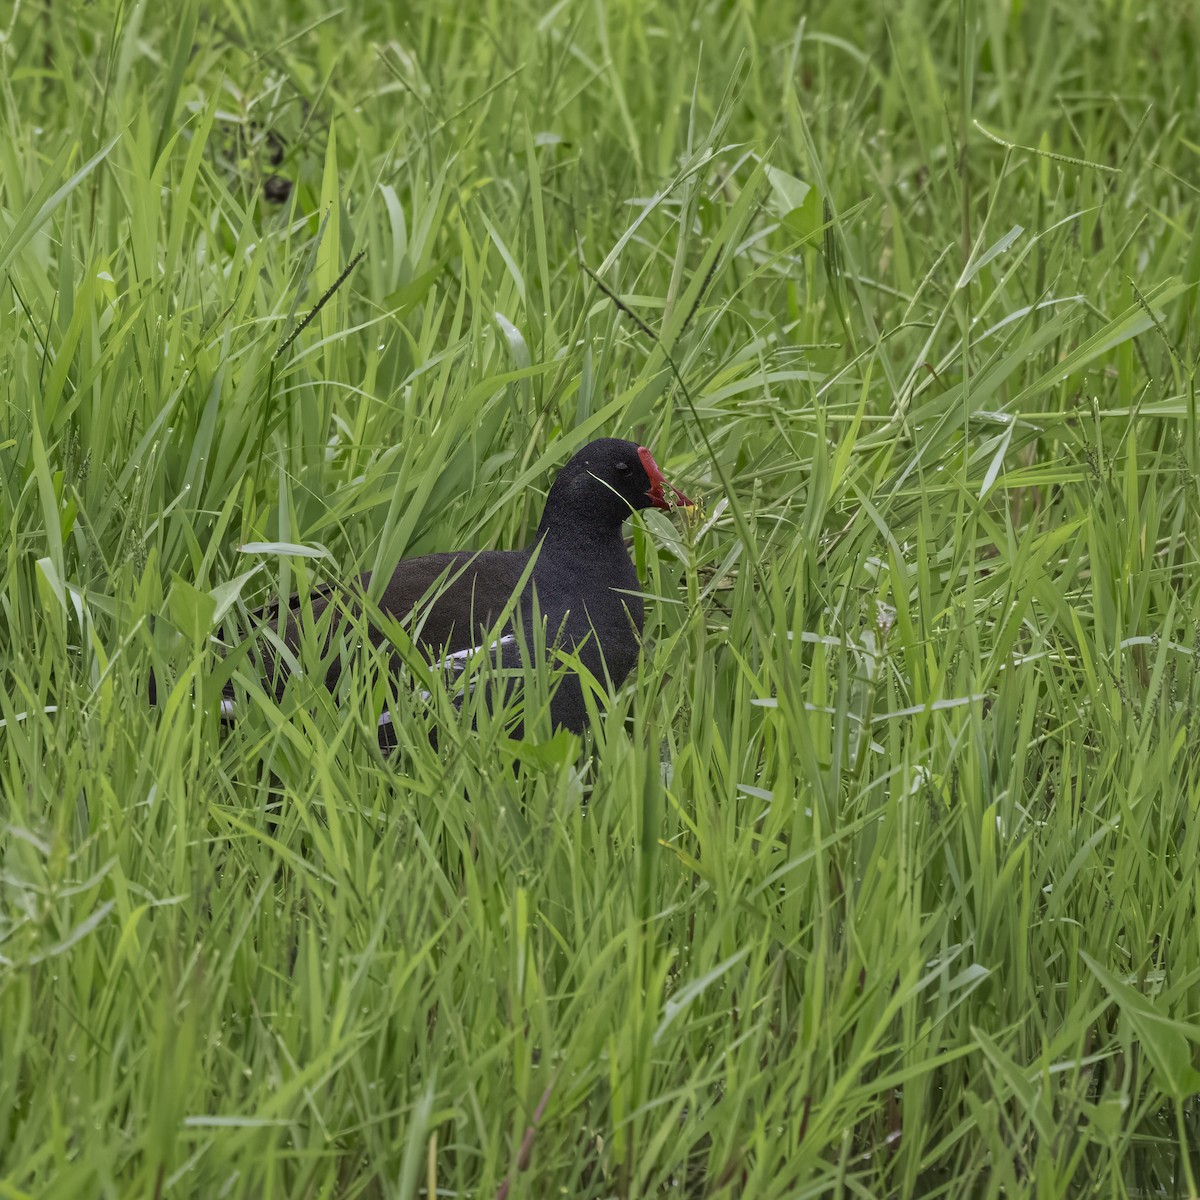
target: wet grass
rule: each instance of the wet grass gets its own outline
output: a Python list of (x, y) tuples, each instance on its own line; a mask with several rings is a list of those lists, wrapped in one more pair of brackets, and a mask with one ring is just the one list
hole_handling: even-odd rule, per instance
[[(142, 4), (14, 6), (0, 48), (0, 637), (0, 1196), (494, 1197), (1195, 1196), (1200, 1165), (1200, 941), (1195, 904), (1200, 865), (1200, 432), (1196, 411), (1200, 40), (1191, 4), (808, 4), (468, 4)], [(632, 533), (650, 605), (642, 667), (584, 746), (545, 727), (545, 671), (528, 679), (526, 744), (428, 679), (442, 733), (435, 751), (416, 692), (357, 667), (334, 699), (320, 689), (319, 637), (282, 699), (265, 692), (227, 631), (260, 601), (431, 549), (524, 544), (554, 468), (597, 433), (639, 437), (708, 514), (691, 524), (652, 513)], [(397, 756), (379, 755), (374, 722), (386, 702), (410, 737)], [(232, 675), (247, 708), (232, 728), (219, 721), (220, 684)]]

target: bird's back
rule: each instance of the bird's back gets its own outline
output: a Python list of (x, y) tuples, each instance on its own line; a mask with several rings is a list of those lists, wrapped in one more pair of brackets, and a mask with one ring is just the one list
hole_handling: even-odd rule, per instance
[[(408, 626), (414, 639), (430, 659), (472, 648), (500, 617), (520, 581), (529, 557), (525, 551), (467, 551), (430, 554), (401, 562), (374, 603), (383, 614)], [(291, 597), (281, 633), (285, 645), (295, 654), (299, 647), (305, 607), (310, 603), (315, 624), (332, 605), (340, 610), (330, 619), (324, 645), (327, 651), (347, 615), (356, 619), (364, 610), (364, 597), (371, 596), (371, 571), (356, 577), (349, 585), (329, 584), (308, 595), (307, 603), (299, 596)], [(332, 689), (343, 669), (339, 656), (329, 665), (326, 681)], [(278, 609), (269, 607), (256, 614), (264, 623), (277, 627)], [(368, 625), (370, 641), (379, 646), (387, 636), (372, 621)], [(272, 654), (264, 650), (268, 675), (275, 674)]]
[[(402, 562), (378, 598), (379, 610), (401, 621), (416, 610), (417, 641), (430, 653), (454, 653), (472, 646), (493, 626), (509, 603), (527, 565), (529, 556), (523, 551), (482, 551), (431, 554)], [(359, 578), (360, 589), (369, 591), (370, 573)]]

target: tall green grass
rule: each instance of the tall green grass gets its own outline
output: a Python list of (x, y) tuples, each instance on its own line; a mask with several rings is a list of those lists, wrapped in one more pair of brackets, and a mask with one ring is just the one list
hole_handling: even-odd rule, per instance
[[(1192, 4), (764, 3), (383, 3), (21, 3), (8, 9), (0, 45), (0, 661), (0, 1196), (511, 1197), (1196, 1196), (1200, 1171), (1200, 819), (1200, 435), (1196, 408), (1200, 40)], [(261, 600), (436, 548), (523, 545), (555, 467), (595, 434), (639, 437), (683, 488), (708, 500), (704, 522), (636, 521), (634, 549), (650, 599), (644, 662), (585, 745), (546, 728), (544, 671), (529, 680), (525, 744), (432, 685), (443, 732), (435, 752), (414, 690), (356, 668), (336, 698), (321, 689), (318, 636), (280, 700), (224, 633)], [(379, 754), (374, 721), (387, 703), (410, 738), (401, 754)], [(223, 728), (217, 699), (230, 676), (245, 703), (242, 720)]]

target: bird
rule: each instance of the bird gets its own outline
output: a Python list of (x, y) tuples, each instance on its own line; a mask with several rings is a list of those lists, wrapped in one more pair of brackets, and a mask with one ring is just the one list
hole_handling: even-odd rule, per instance
[[(572, 654), (598, 680), (619, 688), (634, 667), (639, 656), (645, 614), (638, 577), (622, 534), (624, 522), (634, 511), (693, 507), (691, 499), (667, 480), (647, 446), (619, 438), (600, 438), (585, 445), (562, 467), (550, 488), (533, 540), (521, 549), (449, 551), (400, 560), (375, 603), (384, 616), (408, 623), (415, 644), (430, 664), (455, 673), (482, 648), (502, 667), (520, 666), (520, 654), (538, 644)], [(551, 726), (582, 734), (589, 725), (582, 680), (577, 672), (567, 670), (550, 702)], [(333, 603), (358, 617), (362, 611), (360, 598), (369, 593), (373, 576), (369, 571), (344, 584), (327, 585), (308, 598), (315, 620)], [(300, 642), (301, 597), (292, 596), (282, 621), (275, 621), (285, 647), (294, 654)], [(279, 696), (286, 677), (283, 658), (263, 646), (262, 658)], [(397, 738), (387, 711), (380, 718), (380, 742), (391, 749)], [(324, 680), (330, 691), (335, 688), (343, 666), (336, 655)], [(281, 615), (277, 603), (255, 614), (268, 621)], [(370, 624), (368, 637), (377, 646), (386, 639), (383, 631)], [(228, 692), (221, 709), (225, 717), (234, 715), (235, 703)], [(342, 614), (334, 613), (327, 636), (327, 651)], [(544, 639), (535, 638), (535, 614), (545, 625)], [(494, 628), (507, 609), (510, 617), (497, 633)], [(522, 737), (520, 724), (510, 736)]]

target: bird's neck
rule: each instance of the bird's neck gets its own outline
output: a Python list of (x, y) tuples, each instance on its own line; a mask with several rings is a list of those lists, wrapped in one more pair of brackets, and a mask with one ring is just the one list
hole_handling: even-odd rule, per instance
[(530, 550), (537, 555), (533, 569), (533, 581), (543, 597), (557, 597), (569, 609), (581, 609), (592, 628), (608, 630), (610, 652), (617, 655), (608, 665), (615, 675), (624, 678), (633, 660), (620, 663), (619, 656), (622, 646), (636, 657), (635, 643), (626, 646), (630, 625), (639, 633), (643, 626), (644, 612), (637, 570), (625, 546), (620, 524), (544, 521)]
[(573, 571), (586, 575), (595, 574), (612, 578), (633, 568), (622, 535), (622, 524), (596, 521), (555, 521), (544, 516), (534, 539), (533, 548), (537, 550), (540, 562), (570, 563)]

